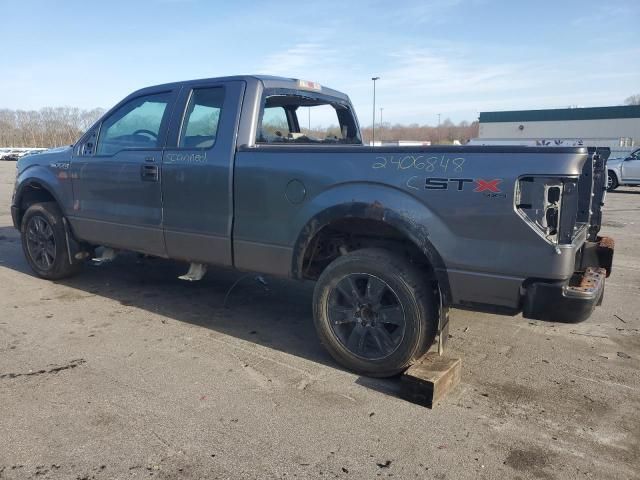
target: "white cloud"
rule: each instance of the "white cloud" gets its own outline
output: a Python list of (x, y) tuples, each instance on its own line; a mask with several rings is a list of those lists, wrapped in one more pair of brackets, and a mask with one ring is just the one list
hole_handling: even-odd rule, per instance
[(267, 56), (261, 66), (260, 71), (266, 74), (286, 76), (302, 76), (304, 79), (309, 70), (317, 70), (323, 64), (323, 59), (330, 58), (338, 53), (335, 50), (320, 42), (303, 42), (295, 45), (281, 52), (276, 52)]
[(471, 53), (470, 47), (464, 44), (442, 43), (432, 48), (417, 45), (398, 48), (379, 46), (374, 61), (379, 67), (372, 71), (371, 66), (364, 66), (360, 59), (370, 50), (368, 44), (341, 49), (325, 38), (316, 38), (312, 41), (298, 43), (283, 51), (270, 54), (262, 63), (261, 73), (296, 77), (316, 81), (349, 94), (364, 125), (370, 124), (372, 105), (372, 76), (380, 76), (377, 86), (377, 112), (383, 106), (385, 121), (407, 123), (435, 123), (439, 112), (443, 118), (451, 117), (455, 121), (476, 119), (480, 111), (492, 110), (564, 107), (571, 104), (590, 105), (619, 104), (627, 92), (619, 93), (598, 88), (603, 82), (629, 84), (638, 79), (637, 70), (621, 71), (615, 68), (622, 59), (637, 57), (640, 53), (636, 47), (602, 55), (591, 54), (566, 58), (562, 56), (530, 59), (527, 55), (516, 56), (511, 52), (502, 52), (502, 58), (516, 58), (509, 61), (500, 61), (488, 45), (483, 54)]
[[(569, 12), (562, 21), (570, 32), (536, 39), (536, 23), (549, 27), (544, 18), (531, 22), (521, 21), (522, 35), (505, 34), (498, 44), (489, 42), (483, 31), (503, 27), (503, 19), (489, 7), (473, 8), (485, 0), (427, 0), (394, 2), (375, 0), (346, 4), (341, 0), (330, 0), (324, 3), (283, 9), (284, 2), (271, 1), (262, 6), (267, 15), (247, 17), (244, 9), (235, 6), (211, 15), (209, 21), (218, 38), (232, 39), (213, 44), (211, 30), (195, 29), (187, 36), (151, 35), (158, 48), (143, 55), (129, 55), (129, 42), (136, 46), (141, 36), (138, 32), (123, 30), (117, 43), (104, 32), (86, 45), (77, 44), (53, 54), (43, 54), (35, 46), (5, 64), (0, 83), (0, 106), (23, 108), (65, 104), (90, 108), (99, 105), (107, 107), (135, 88), (174, 80), (242, 73), (265, 73), (315, 81), (350, 94), (364, 126), (371, 122), (372, 76), (382, 77), (377, 84), (377, 106), (384, 108), (385, 121), (435, 123), (438, 113), (455, 121), (475, 119), (479, 110), (561, 107), (571, 104), (590, 105), (619, 104), (640, 86), (640, 69), (634, 61), (640, 54), (637, 42), (619, 40), (625, 35), (630, 38), (636, 30), (613, 24), (618, 17), (632, 18), (638, 7), (633, 2), (592, 5)], [(490, 19), (462, 28), (460, 21), (481, 13)], [(197, 0), (153, 0), (157, 2), (181, 3)], [(606, 31), (597, 20), (607, 16)], [(178, 9), (185, 15), (194, 9)], [(201, 1), (198, 12), (207, 10)]]
[[(435, 50), (417, 47), (408, 47), (387, 53), (381, 63), (385, 67), (374, 72), (382, 78), (377, 83), (377, 107), (383, 107), (385, 120), (391, 122), (435, 123), (439, 112), (443, 118), (450, 117), (455, 121), (476, 119), (479, 111), (504, 109), (557, 108), (575, 104), (590, 106), (620, 104), (625, 96), (632, 93), (640, 77), (637, 67), (622, 70), (618, 67), (626, 63), (622, 59), (640, 57), (640, 49), (633, 47), (613, 53), (591, 53), (570, 57), (556, 56), (545, 58), (537, 57), (533, 60), (524, 55), (514, 61), (502, 61), (493, 57), (490, 47), (482, 56), (472, 55), (465, 46), (453, 47)], [(363, 72), (355, 82), (343, 86), (351, 96), (357, 111), (364, 115), (363, 124), (370, 124), (372, 90), (369, 72)], [(516, 58), (513, 54), (504, 58)]]

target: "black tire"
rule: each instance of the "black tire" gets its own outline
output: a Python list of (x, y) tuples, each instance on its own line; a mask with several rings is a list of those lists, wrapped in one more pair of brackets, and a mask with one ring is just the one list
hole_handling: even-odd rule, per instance
[(53, 202), (45, 202), (32, 205), (28, 208), (23, 217), (21, 227), (21, 240), (24, 254), (31, 268), (39, 277), (51, 280), (56, 280), (68, 277), (78, 273), (82, 266), (79, 262), (71, 264), (69, 260), (65, 231), (62, 214), (58, 206)]
[(608, 171), (607, 184), (607, 191), (612, 191), (619, 187), (619, 182), (616, 175), (613, 171)]
[(336, 361), (356, 373), (376, 377), (389, 377), (402, 372), (424, 354), (433, 343), (437, 331), (438, 305), (433, 283), (417, 268), (399, 255), (382, 249), (372, 248), (354, 251), (335, 260), (324, 270), (316, 284), (314, 292), (314, 321), (320, 340)]

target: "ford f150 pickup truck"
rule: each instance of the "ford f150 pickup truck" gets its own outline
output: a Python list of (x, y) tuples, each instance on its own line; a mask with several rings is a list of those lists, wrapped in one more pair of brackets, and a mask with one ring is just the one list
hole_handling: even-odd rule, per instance
[(607, 162), (607, 172), (608, 170), (607, 185), (609, 191), (614, 190), (620, 186), (640, 186), (640, 149), (637, 149), (630, 153), (627, 157), (611, 159)]
[[(11, 210), (14, 224), (21, 232), (24, 255), (36, 275), (51, 280), (74, 275), (97, 250), (105, 260), (121, 249), (183, 261), (191, 266), (184, 279), (199, 280), (208, 266), (217, 265), (316, 282), (313, 301), (314, 320), (321, 341), (338, 362), (362, 374), (387, 377), (403, 370), (432, 346), (448, 306), (551, 320), (577, 321), (587, 318), (602, 298), (605, 279), (612, 267), (613, 240), (598, 236), (605, 187), (607, 151), (583, 148), (448, 146), (412, 147), (369, 147), (362, 144), (358, 122), (348, 96), (313, 82), (265, 76), (238, 76), (166, 84), (136, 91), (111, 109), (72, 146), (20, 159)], [(304, 127), (310, 116), (334, 127), (321, 136)]]

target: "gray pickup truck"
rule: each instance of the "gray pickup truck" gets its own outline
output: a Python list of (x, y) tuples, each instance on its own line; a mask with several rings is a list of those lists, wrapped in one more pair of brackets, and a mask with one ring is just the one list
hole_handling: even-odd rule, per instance
[[(25, 257), (36, 274), (47, 279), (61, 279), (77, 272), (88, 257), (110, 258), (120, 249), (183, 261), (190, 266), (183, 279), (199, 280), (208, 265), (232, 266), (238, 269), (316, 282), (313, 303), (314, 318), (320, 340), (339, 363), (365, 375), (388, 376), (401, 372), (433, 344), (448, 306), (558, 321), (577, 321), (587, 318), (602, 298), (605, 278), (611, 270), (613, 241), (599, 236), (608, 151), (582, 148), (486, 147), (437, 146), (429, 147), (369, 147), (362, 144), (358, 122), (348, 96), (312, 82), (264, 76), (239, 76), (172, 83), (143, 89), (130, 95), (103, 116), (75, 145), (20, 159), (11, 210), (14, 226), (20, 230)], [(306, 127), (311, 117), (331, 126), (322, 136)]]

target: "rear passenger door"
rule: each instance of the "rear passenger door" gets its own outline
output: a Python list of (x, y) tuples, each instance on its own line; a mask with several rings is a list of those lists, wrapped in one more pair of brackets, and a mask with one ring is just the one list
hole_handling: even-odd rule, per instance
[(177, 95), (177, 89), (169, 89), (144, 93), (126, 99), (103, 118), (97, 126), (86, 134), (76, 146), (70, 167), (74, 196), (74, 203), (69, 219), (78, 237), (92, 243), (142, 252), (154, 255), (165, 256), (162, 222), (161, 159), (172, 109)]
[(212, 81), (200, 81), (184, 84), (171, 122), (168, 142), (162, 160), (163, 181), (162, 186), (164, 233), (167, 252), (170, 257), (195, 262), (224, 265), (232, 265), (232, 248), (231, 243), (233, 166), (236, 144), (236, 136), (245, 83), (241, 81), (216, 82)]

